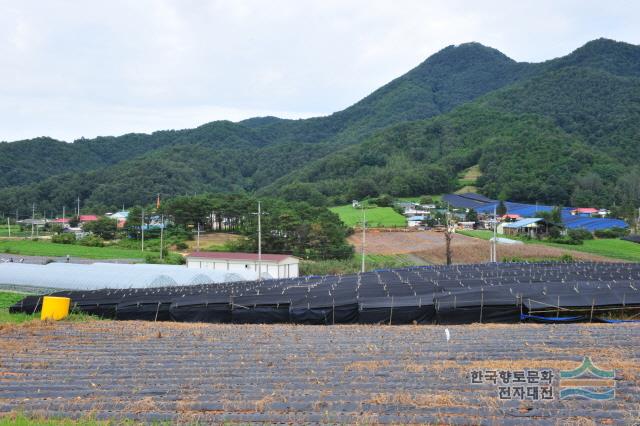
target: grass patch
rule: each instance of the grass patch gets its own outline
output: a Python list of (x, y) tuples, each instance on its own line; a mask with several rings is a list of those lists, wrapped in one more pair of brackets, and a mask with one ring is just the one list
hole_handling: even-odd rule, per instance
[[(12, 225), (10, 229), (11, 230), (10, 235), (12, 237), (24, 237), (29, 236), (31, 235), (30, 231), (20, 231), (20, 227), (16, 225)], [(5, 223), (4, 225), (0, 225), (0, 237), (9, 237), (9, 228)]]
[[(398, 213), (391, 207), (375, 207), (366, 209), (366, 219), (368, 227), (406, 227), (406, 221), (405, 217)], [(353, 227), (362, 223), (362, 210), (357, 208), (353, 208), (351, 204), (347, 205), (330, 208), (331, 211), (339, 215), (340, 219), (348, 226)]]
[[(303, 260), (300, 265), (300, 275), (330, 275), (356, 273), (361, 271), (362, 257), (360, 254), (356, 254), (352, 259), (342, 260), (309, 261)], [(385, 255), (374, 254), (365, 256), (365, 267), (367, 271), (378, 269), (383, 269), (398, 268), (417, 265), (419, 264), (406, 255)]]
[(13, 292), (6, 292), (2, 291), (0, 294), (0, 324), (5, 323), (19, 323), (29, 321), (35, 318), (37, 316), (26, 314), (10, 314), (8, 308), (19, 301), (23, 299), (27, 294), (23, 293)]
[(32, 426), (34, 425), (41, 426), (103, 426), (117, 424), (135, 424), (132, 422), (117, 423), (105, 420), (98, 420), (90, 418), (78, 419), (69, 419), (53, 417), (32, 417), (19, 413), (10, 413), (0, 418), (0, 426)]
[[(586, 240), (580, 245), (570, 245), (554, 243), (542, 240), (534, 240), (522, 238), (516, 238), (511, 236), (497, 235), (501, 238), (505, 238), (516, 239), (528, 244), (541, 244), (558, 248), (598, 255), (611, 258), (636, 262), (640, 262), (640, 245), (632, 242), (619, 239), (600, 239)], [(484, 230), (465, 230), (456, 232), (460, 234), (481, 239), (488, 240), (493, 237), (492, 231)]]
[[(456, 233), (459, 234), (467, 236), (481, 239), (485, 240), (489, 240), (494, 237), (493, 236), (493, 231), (487, 230), (457, 230)], [(502, 238), (505, 236), (501, 235), (497, 236)]]
[(159, 253), (154, 251), (149, 251), (142, 252), (138, 250), (113, 247), (91, 247), (73, 244), (58, 244), (47, 241), (17, 240), (12, 240), (8, 241), (0, 241), (0, 253), (35, 256), (39, 256), (64, 257), (68, 255), (72, 257), (78, 257), (94, 259), (142, 259), (146, 254), (159, 255)]
[(21, 300), (27, 295), (23, 293), (0, 291), (0, 309), (8, 309), (12, 305)]
[[(40, 313), (38, 312), (34, 314), (18, 313), (9, 313), (9, 307), (23, 299), (23, 298), (29, 294), (24, 293), (14, 292), (0, 291), (0, 324), (16, 324), (35, 320), (40, 321)], [(97, 317), (80, 312), (73, 312), (63, 321), (80, 322), (99, 319)]]
[(530, 241), (536, 243), (540, 243), (555, 247), (568, 249), (618, 259), (636, 262), (640, 262), (640, 245), (632, 242), (618, 239), (595, 239), (593, 240), (586, 240), (580, 245), (574, 245), (568, 246), (564, 244), (560, 244), (541, 241)]

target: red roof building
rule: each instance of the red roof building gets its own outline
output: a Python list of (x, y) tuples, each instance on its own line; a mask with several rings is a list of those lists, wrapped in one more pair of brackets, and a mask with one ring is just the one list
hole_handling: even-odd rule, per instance
[(66, 224), (70, 222), (70, 219), (68, 218), (57, 218), (50, 221), (53, 223), (57, 223)]
[(576, 208), (570, 212), (574, 215), (578, 214), (581, 215), (589, 215), (596, 214), (600, 211), (599, 210), (594, 208)]
[(81, 223), (88, 222), (97, 221), (98, 219), (99, 218), (95, 215), (81, 215), (79, 216), (79, 220)]
[[(196, 258), (233, 260), (250, 261), (258, 261), (258, 253), (230, 252), (204, 252), (194, 252), (187, 255), (188, 258)], [(279, 254), (263, 254), (261, 256), (261, 261), (280, 262), (292, 258), (296, 258), (295, 256)]]

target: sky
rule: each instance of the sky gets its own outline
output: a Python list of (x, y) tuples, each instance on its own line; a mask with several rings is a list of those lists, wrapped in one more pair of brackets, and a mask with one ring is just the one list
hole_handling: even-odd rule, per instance
[(537, 62), (565, 55), (587, 42), (601, 36), (640, 45), (640, 1), (543, 0), (529, 1), (325, 0), (134, 0), (19, 0), (0, 0), (0, 142), (47, 136), (71, 142), (77, 138), (195, 127), (214, 120), (239, 120), (256, 116), (273, 115), (286, 118), (303, 118), (327, 114), (344, 109), (448, 45), (474, 41), (496, 48), (517, 61)]

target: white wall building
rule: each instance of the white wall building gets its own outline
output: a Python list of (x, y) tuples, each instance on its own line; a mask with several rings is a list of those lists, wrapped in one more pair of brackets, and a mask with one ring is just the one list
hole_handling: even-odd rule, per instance
[(259, 268), (258, 261), (258, 254), (254, 253), (212, 252), (195, 252), (187, 255), (187, 264), (188, 268), (197, 268), (230, 271), (251, 271), (258, 272), (259, 270), (264, 278), (266, 273), (270, 278), (293, 278), (299, 276), (299, 258), (290, 255), (272, 254), (262, 254), (261, 262)]

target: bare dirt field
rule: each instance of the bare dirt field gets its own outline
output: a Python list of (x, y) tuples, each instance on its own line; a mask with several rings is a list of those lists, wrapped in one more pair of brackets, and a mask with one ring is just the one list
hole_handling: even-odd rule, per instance
[[(433, 264), (442, 264), (446, 262), (445, 251), (445, 242), (443, 233), (432, 231), (404, 232), (377, 232), (373, 230), (366, 234), (366, 252), (374, 254), (413, 254)], [(499, 244), (497, 248), (499, 260), (505, 257), (535, 258), (558, 257), (568, 253), (575, 259), (593, 261), (611, 262), (616, 260), (606, 257), (564, 249), (534, 244), (511, 245)], [(469, 237), (459, 234), (455, 234), (452, 241), (453, 257), (454, 263), (480, 263), (489, 261), (490, 241)], [(349, 242), (356, 247), (356, 253), (361, 251), (362, 237), (360, 233), (356, 233), (349, 237)]]
[[(383, 424), (581, 424), (636, 424), (640, 419), (640, 324), (487, 325), (449, 326), (451, 340), (447, 344), (444, 326), (349, 326), (229, 325), (94, 321), (83, 323), (33, 323), (0, 326), (0, 416), (61, 417), (121, 420), (221, 424), (261, 422), (274, 423)], [(615, 371), (615, 400), (560, 399), (559, 371), (578, 368), (586, 355), (600, 368)], [(552, 372), (547, 383), (501, 381), (472, 384), (472, 372), (489, 370), (508, 376), (515, 371), (544, 370)], [(548, 387), (546, 400), (521, 397), (499, 398), (499, 386)]]
[[(228, 242), (237, 240), (242, 237), (238, 235), (225, 233), (211, 233), (209, 234), (202, 234), (200, 237), (200, 248), (205, 250), (210, 249), (216, 247), (221, 247)], [(189, 251), (195, 250), (197, 246), (197, 241), (195, 236), (193, 241), (185, 241), (189, 247)]]

